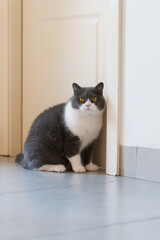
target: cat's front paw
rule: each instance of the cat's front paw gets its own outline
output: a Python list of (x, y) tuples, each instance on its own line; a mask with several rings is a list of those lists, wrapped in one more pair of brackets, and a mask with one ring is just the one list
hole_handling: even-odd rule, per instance
[(86, 170), (89, 171), (98, 171), (99, 168), (98, 167), (95, 163), (94, 165), (92, 162), (87, 165), (85, 165)]
[(77, 173), (82, 173), (86, 172), (86, 171), (85, 167), (84, 167), (80, 165), (81, 166), (77, 166), (73, 168), (73, 171)]

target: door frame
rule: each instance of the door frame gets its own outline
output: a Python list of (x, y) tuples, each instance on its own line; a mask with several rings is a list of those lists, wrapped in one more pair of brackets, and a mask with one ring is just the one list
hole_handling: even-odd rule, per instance
[[(106, 150), (106, 174), (115, 175), (119, 175), (119, 149), (120, 141), (119, 143), (120, 135), (120, 91), (121, 69), (121, 17), (122, 7), (121, 0), (110, 0), (108, 5), (109, 9), (108, 19), (107, 23), (108, 33), (107, 51), (108, 53), (106, 65), (108, 70), (107, 71), (107, 78), (105, 82), (107, 89), (107, 112), (106, 110), (107, 117)], [(9, 152), (8, 150), (9, 155), (14, 156), (18, 153), (22, 151), (21, 145), (22, 141), (22, 46), (22, 25), (23, 21), (22, 16), (22, 10), (23, 0), (8, 0), (6, 7), (8, 8), (8, 29), (9, 29), (7, 37), (8, 47), (8, 68), (9, 72), (8, 77), (8, 112), (9, 122), (8, 126), (9, 132)]]
[(21, 99), (22, 89), (21, 90), (22, 78), (21, 74), (22, 68), (21, 45), (22, 41), (21, 32), (21, 26), (22, 22), (21, 18), (22, 12), (21, 4), (22, 4), (21, 0), (1, 0), (0, 4), (1, 10), (1, 19), (0, 32), (2, 37), (0, 43), (0, 49), (2, 54), (0, 60), (2, 62), (1, 66), (3, 66), (1, 70), (1, 80), (2, 86), (1, 91), (5, 97), (0, 103), (1, 104), (0, 109), (2, 109), (1, 113), (4, 119), (2, 126), (4, 130), (4, 135), (5, 147), (1, 150), (0, 154), (5, 155), (14, 156), (21, 151), (21, 117), (22, 103)]
[(108, 67), (106, 83), (107, 87), (107, 122), (106, 145), (106, 174), (113, 175), (119, 175), (119, 160), (120, 138), (120, 120), (121, 98), (120, 94), (121, 92), (121, 73), (122, 69), (121, 60), (121, 51), (122, 51), (121, 47), (122, 41), (121, 42), (122, 32), (122, 0), (110, 0), (108, 22), (107, 21), (108, 33), (108, 39), (107, 50), (108, 48), (107, 65)]

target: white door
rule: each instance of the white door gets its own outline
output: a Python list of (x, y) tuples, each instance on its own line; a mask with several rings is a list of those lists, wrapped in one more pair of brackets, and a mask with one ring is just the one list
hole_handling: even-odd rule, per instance
[[(68, 100), (73, 95), (72, 83), (75, 82), (82, 86), (94, 86), (100, 81), (105, 81), (107, 68), (106, 63), (106, 59), (107, 55), (106, 48), (107, 29), (106, 25), (107, 19), (107, 0), (83, 0), (79, 1), (71, 0), (23, 0), (23, 14), (24, 18), (23, 23), (23, 72), (23, 143), (24, 143), (30, 127), (35, 117), (45, 109), (51, 106)], [(104, 166), (105, 160), (105, 139), (101, 148), (101, 154), (97, 160), (100, 160), (100, 164)]]
[(72, 83), (75, 82), (82, 86), (94, 86), (102, 80), (105, 84), (104, 95), (108, 98), (107, 111), (107, 142), (106, 139), (106, 120), (105, 116), (103, 132), (96, 153), (96, 161), (100, 166), (105, 166), (106, 160), (106, 145), (107, 147), (107, 173), (114, 175), (118, 174), (118, 167), (117, 163), (118, 157), (118, 78), (119, 69), (118, 60), (119, 59), (118, 52), (119, 10), (119, 0), (30, 0), (23, 0), (23, 115), (23, 123), (22, 138), (24, 143), (30, 127), (35, 117), (41, 112), (48, 107), (68, 100), (73, 94)]

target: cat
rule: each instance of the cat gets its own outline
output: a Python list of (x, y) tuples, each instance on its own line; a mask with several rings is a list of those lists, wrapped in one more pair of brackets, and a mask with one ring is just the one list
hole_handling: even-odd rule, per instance
[(24, 145), (24, 154), (18, 154), (16, 158), (16, 162), (26, 169), (44, 171), (63, 172), (71, 170), (78, 173), (83, 173), (87, 171), (97, 171), (99, 167), (92, 162), (93, 150), (95, 142), (99, 135), (102, 125), (102, 118), (105, 106), (105, 100), (103, 96), (103, 83), (101, 82), (95, 87), (90, 87), (84, 88), (75, 83), (72, 85), (74, 92), (73, 96), (68, 102), (54, 106), (46, 110), (36, 118), (31, 127), (27, 138)]

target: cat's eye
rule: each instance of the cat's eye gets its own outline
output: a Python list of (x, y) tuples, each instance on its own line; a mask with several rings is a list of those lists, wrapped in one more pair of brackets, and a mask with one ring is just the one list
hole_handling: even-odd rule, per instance
[(84, 98), (82, 96), (80, 99), (80, 102), (84, 102)]
[(93, 97), (92, 100), (94, 102), (98, 99), (95, 97)]

